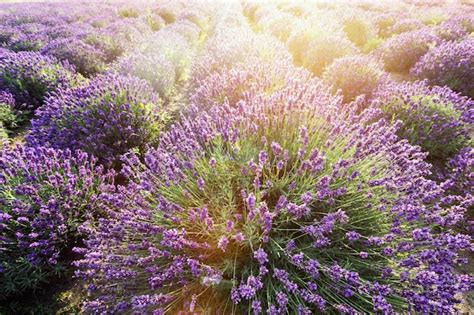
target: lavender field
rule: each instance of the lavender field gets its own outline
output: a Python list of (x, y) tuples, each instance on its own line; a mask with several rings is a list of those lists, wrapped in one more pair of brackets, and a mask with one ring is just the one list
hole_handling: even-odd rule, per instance
[(138, 1), (0, 3), (0, 314), (269, 314), (474, 314), (474, 245), (470, 236), (474, 231), (474, 3), (467, 1), (243, 1), (158, 0)]

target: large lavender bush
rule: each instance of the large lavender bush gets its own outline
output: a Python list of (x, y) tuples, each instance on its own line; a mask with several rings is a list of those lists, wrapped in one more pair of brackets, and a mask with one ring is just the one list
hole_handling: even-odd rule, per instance
[(148, 151), (143, 163), (134, 155), (129, 155), (123, 170), (131, 184), (103, 197), (108, 215), (98, 226), (86, 225), (83, 230), (91, 234), (86, 247), (75, 249), (86, 257), (77, 262), (79, 276), (88, 282), (89, 300), (84, 303), (84, 311), (94, 313), (203, 313), (289, 313), (310, 314), (314, 312), (369, 313), (418, 312), (453, 312), (456, 293), (469, 289), (469, 277), (454, 272), (454, 266), (463, 261), (456, 252), (469, 247), (469, 237), (449, 234), (448, 226), (462, 220), (463, 207), (452, 198), (443, 198), (443, 189), (425, 178), (430, 166), (423, 161), (425, 155), (405, 141), (399, 141), (392, 128), (381, 121), (370, 124), (367, 116), (361, 121), (335, 107), (312, 106), (306, 100), (299, 102), (299, 91), (294, 89), (265, 99), (257, 99), (234, 108), (220, 105), (207, 112), (197, 111), (161, 135), (159, 148)]
[(16, 108), (26, 110), (33, 110), (42, 105), (45, 97), (48, 93), (52, 93), (61, 87), (67, 87), (79, 84), (82, 80), (81, 76), (77, 75), (73, 68), (66, 63), (60, 63), (54, 58), (31, 52), (21, 52), (17, 53), (9, 52), (0, 53), (0, 89), (8, 91), (14, 95), (16, 102)]
[(57, 151), (53, 149), (17, 147), (3, 149), (0, 154), (0, 300), (4, 301), (9, 296), (37, 288), (55, 276), (62, 274), (68, 265), (67, 261), (71, 259), (71, 249), (79, 239), (77, 228), (84, 220), (95, 218), (100, 210), (95, 207), (99, 189), (110, 182), (112, 174), (105, 174), (101, 167), (95, 167), (95, 159), (90, 159), (86, 154), (78, 152), (74, 155), (69, 151)]
[(115, 75), (98, 76), (85, 87), (59, 90), (54, 96), (47, 99), (46, 104), (37, 111), (37, 116), (32, 122), (31, 133), (26, 137), (29, 144), (35, 146), (48, 146), (61, 149), (80, 149), (98, 158), (100, 163), (110, 167), (117, 167), (120, 163), (120, 156), (132, 148), (144, 153), (147, 146), (156, 144), (158, 134), (163, 125), (166, 116), (159, 98), (145, 81), (134, 77)]
[(421, 79), (427, 79), (430, 84), (443, 86), (445, 85), (456, 91), (457, 91), (474, 99), (474, 71), (471, 70), (474, 68), (474, 38), (468, 38), (460, 42), (445, 42), (430, 51), (424, 56), (416, 64), (411, 71), (412, 74)]
[(400, 137), (408, 139), (414, 145), (419, 145), (425, 151), (429, 152), (431, 158), (444, 160), (456, 153), (469, 142), (469, 132), (474, 121), (473, 111), (474, 105), (473, 100), (462, 96), (446, 87), (429, 87), (424, 80), (413, 83), (392, 83), (385, 85), (379, 89), (374, 97), (373, 105), (381, 109), (387, 119), (393, 121), (402, 120), (402, 127), (396, 132)]

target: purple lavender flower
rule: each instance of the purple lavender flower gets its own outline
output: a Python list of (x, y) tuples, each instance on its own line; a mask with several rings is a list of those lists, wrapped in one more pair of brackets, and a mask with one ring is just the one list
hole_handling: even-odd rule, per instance
[(459, 92), (472, 98), (474, 97), (474, 76), (471, 70), (474, 66), (474, 38), (468, 38), (459, 42), (452, 41), (443, 43), (431, 50), (415, 64), (411, 71), (412, 74), (421, 79), (427, 79), (430, 85), (448, 86), (453, 90)]
[(81, 82), (81, 77), (76, 74), (73, 68), (66, 63), (64, 64), (59, 63), (55, 58), (44, 56), (38, 53), (27, 52), (11, 53), (0, 53), (0, 89), (7, 91), (13, 94), (16, 102), (15, 107), (22, 110), (33, 110), (43, 104), (46, 94), (55, 92), (58, 88), (73, 86)]
[(30, 145), (39, 146), (45, 145), (57, 148), (81, 149), (97, 157), (102, 164), (115, 167), (120, 164), (119, 159), (121, 155), (134, 148), (141, 152), (145, 150), (147, 145), (152, 145), (156, 143), (157, 136), (165, 118), (159, 99), (146, 82), (137, 78), (115, 75), (100, 76), (91, 81), (87, 86), (69, 89), (62, 89), (55, 95), (49, 98), (44, 106), (38, 110), (36, 118), (32, 122), (32, 128), (27, 140)]
[(438, 38), (426, 29), (421, 29), (397, 35), (388, 39), (380, 45), (372, 52), (373, 56), (379, 59), (383, 62), (385, 69), (390, 72), (408, 72), (415, 63), (433, 46), (437, 43)]
[(36, 288), (46, 281), (54, 274), (68, 266), (65, 256), (71, 249), (72, 244), (79, 239), (78, 226), (84, 221), (93, 219), (100, 210), (97, 206), (99, 190), (106, 187), (113, 177), (112, 173), (104, 174), (102, 167), (95, 167), (95, 159), (89, 159), (86, 153), (78, 152), (73, 155), (70, 151), (59, 151), (43, 148), (28, 148), (17, 146), (0, 152), (0, 235), (0, 297), (17, 294), (29, 289)]
[[(77, 275), (97, 287), (85, 304), (87, 310), (93, 312), (101, 309), (100, 301), (105, 300), (112, 311), (151, 290), (166, 297), (161, 304), (146, 304), (150, 311), (166, 308), (178, 312), (193, 303), (195, 312), (205, 302), (207, 312), (223, 312), (229, 302), (239, 312), (252, 308), (271, 313), (317, 308), (327, 312), (342, 309), (354, 313), (356, 309), (368, 312), (385, 311), (389, 312), (454, 310), (454, 293), (463, 291), (462, 278), (455, 276), (454, 265), (458, 262), (459, 252), (469, 246), (468, 237), (451, 234), (449, 228), (450, 216), (455, 207), (460, 214), (466, 209), (455, 199), (446, 197), (442, 187), (427, 179), (430, 165), (423, 161), (426, 155), (395, 134), (397, 127), (376, 119), (378, 111), (369, 107), (361, 117), (353, 109), (318, 105), (317, 94), (312, 94), (316, 101), (306, 102), (313, 90), (301, 85), (299, 89), (284, 89), (269, 96), (247, 100), (235, 106), (220, 104), (204, 112), (195, 106), (187, 110), (188, 115), (160, 135), (159, 145), (149, 150), (141, 159), (133, 153), (125, 155), (122, 173), (129, 181), (128, 185), (104, 196), (104, 209), (109, 216), (92, 229), (84, 250), (85, 258), (77, 262)], [(423, 272), (435, 272), (438, 279), (435, 294), (423, 280)], [(415, 229), (426, 228), (432, 236), (421, 241)], [(271, 143), (278, 143), (284, 156), (276, 157)], [(280, 160), (285, 164), (283, 169), (275, 167)], [(407, 242), (414, 243), (412, 247), (401, 246)], [(210, 158), (216, 160), (214, 166), (209, 165)], [(206, 183), (200, 188), (199, 178)], [(298, 140), (301, 132), (306, 140)]]
[(89, 77), (105, 70), (105, 56), (103, 52), (90, 45), (78, 39), (62, 38), (49, 42), (41, 51), (43, 54), (53, 56), (59, 60), (65, 62), (65, 61), (74, 66), (77, 71), (85, 76)]
[(430, 158), (438, 158), (445, 159), (451, 156), (467, 144), (468, 140), (469, 126), (473, 122), (472, 112), (474, 104), (472, 100), (462, 96), (445, 87), (429, 87), (424, 80), (419, 82), (392, 83), (382, 86), (375, 94), (372, 105), (381, 109), (385, 118), (391, 121), (402, 120), (401, 125), (397, 133), (400, 137), (408, 139), (414, 145), (419, 145), (424, 150), (430, 153)]

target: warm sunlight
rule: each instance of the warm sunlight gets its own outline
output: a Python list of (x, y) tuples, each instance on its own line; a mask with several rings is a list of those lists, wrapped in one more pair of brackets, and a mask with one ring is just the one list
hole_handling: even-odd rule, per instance
[(204, 0), (96, 1), (0, 1), (0, 314), (273, 315), (296, 314), (474, 314), (472, 242), (474, 194), (474, 6), (469, 0), (303, 1)]

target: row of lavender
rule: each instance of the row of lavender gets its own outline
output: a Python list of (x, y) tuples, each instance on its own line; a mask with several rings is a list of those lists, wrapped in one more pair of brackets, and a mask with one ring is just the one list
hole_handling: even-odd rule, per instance
[[(290, 28), (286, 39), (270, 31), (279, 14), (250, 9), (259, 5), (234, 3), (222, 4), (214, 11), (208, 4), (194, 7), (202, 16), (189, 15), (190, 4), (163, 15), (169, 25), (155, 29), (101, 69), (99, 75), (80, 71), (72, 57), (50, 56), (47, 49), (37, 53), (11, 52), (13, 44), (0, 53), (2, 122), (11, 131), (35, 113), (24, 144), (5, 145), (0, 156), (0, 231), (0, 296), (4, 301), (39, 287), (72, 269), (81, 300), (76, 306), (86, 313), (103, 314), (128, 313), (238, 313), (268, 314), (330, 312), (347, 313), (454, 312), (460, 293), (471, 289), (472, 277), (457, 272), (455, 267), (468, 263), (462, 253), (472, 249), (469, 236), (457, 233), (472, 202), (474, 154), (471, 145), (473, 100), (447, 87), (432, 86), (433, 81), (396, 83), (390, 79), (387, 59), (357, 54), (358, 49), (342, 25), (330, 36)], [(276, 7), (304, 25), (309, 21), (303, 12), (337, 14), (330, 8), (283, 5)], [(144, 21), (151, 11), (139, 5), (116, 11), (108, 20)], [(435, 46), (428, 53), (461, 43), (462, 62), (472, 64), (474, 51), (465, 46), (473, 39), (466, 34)], [(451, 67), (461, 79), (460, 86), (473, 83), (465, 79), (466, 67)], [(332, 52), (342, 40), (353, 46), (347, 53)], [(380, 47), (398, 38), (385, 28), (378, 29), (387, 39)], [(89, 23), (103, 17), (104, 6), (89, 7), (99, 13)], [(56, 5), (57, 10), (66, 8), (77, 14), (77, 6)], [(365, 8), (365, 14), (382, 15), (373, 8)], [(3, 16), (10, 21), (17, 21), (17, 13)], [(444, 68), (431, 70), (445, 79)], [(29, 12), (27, 21), (42, 16)], [(182, 11), (183, 18), (169, 18)]]

